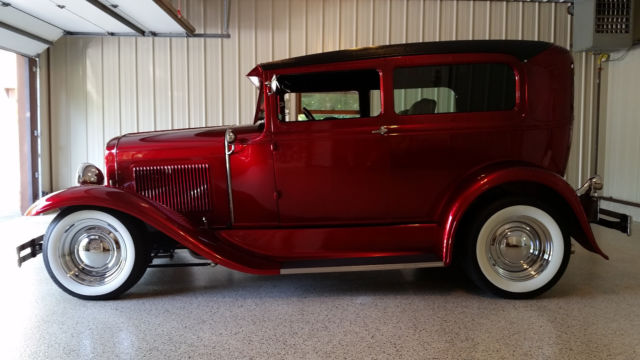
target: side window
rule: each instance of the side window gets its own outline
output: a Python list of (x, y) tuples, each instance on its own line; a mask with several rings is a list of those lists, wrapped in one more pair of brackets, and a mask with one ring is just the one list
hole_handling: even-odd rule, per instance
[(331, 120), (370, 117), (376, 117), (381, 112), (380, 76), (376, 70), (357, 70), (355, 71), (312, 73), (308, 74), (282, 75), (278, 77), (279, 119), (288, 122), (316, 120)]
[(400, 115), (413, 115), (464, 112), (476, 112), (510, 110), (515, 107), (515, 75), (512, 68), (505, 64), (490, 63), (486, 64), (460, 64), (398, 68), (394, 69), (394, 111)]

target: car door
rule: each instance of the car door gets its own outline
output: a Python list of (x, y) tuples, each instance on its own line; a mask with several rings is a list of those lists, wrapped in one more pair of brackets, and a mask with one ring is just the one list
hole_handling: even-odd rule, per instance
[(383, 125), (389, 130), (385, 136), (389, 148), (390, 164), (390, 182), (387, 188), (388, 208), (394, 222), (403, 223), (428, 223), (438, 221), (438, 213), (448, 196), (460, 183), (469, 174), (493, 163), (508, 161), (522, 148), (522, 135), (518, 128), (518, 121), (524, 116), (519, 104), (520, 84), (517, 59), (509, 56), (497, 54), (457, 54), (455, 59), (445, 55), (417, 56), (394, 61), (388, 75), (393, 78), (385, 84), (385, 103), (390, 104)]
[(280, 76), (278, 82), (282, 88), (279, 94), (272, 94), (278, 98), (278, 114), (274, 115), (273, 134), (274, 163), (280, 221), (284, 225), (337, 225), (382, 223), (388, 220), (385, 192), (389, 166), (389, 159), (382, 137), (378, 135), (381, 125), (380, 75), (377, 70), (367, 69), (361, 70), (353, 69), (348, 71), (307, 72)]

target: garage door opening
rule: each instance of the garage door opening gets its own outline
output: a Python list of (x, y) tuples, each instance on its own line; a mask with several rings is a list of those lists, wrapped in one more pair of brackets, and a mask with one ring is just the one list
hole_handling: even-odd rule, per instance
[(20, 175), (18, 107), (17, 76), (17, 67), (18, 55), (4, 50), (0, 50), (0, 120), (1, 124), (0, 131), (0, 169), (2, 169), (2, 176), (0, 176), (0, 218), (16, 216), (20, 214)]
[(39, 145), (37, 94), (37, 62), (33, 59), (29, 59), (11, 52), (0, 50), (0, 219), (18, 216), (38, 197), (39, 187)]

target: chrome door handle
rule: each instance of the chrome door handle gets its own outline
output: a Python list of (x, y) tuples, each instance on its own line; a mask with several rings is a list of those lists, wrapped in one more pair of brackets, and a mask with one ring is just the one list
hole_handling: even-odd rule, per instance
[(373, 130), (372, 133), (374, 134), (378, 134), (383, 135), (387, 133), (388, 131), (387, 127), (386, 126), (382, 126), (377, 130)]

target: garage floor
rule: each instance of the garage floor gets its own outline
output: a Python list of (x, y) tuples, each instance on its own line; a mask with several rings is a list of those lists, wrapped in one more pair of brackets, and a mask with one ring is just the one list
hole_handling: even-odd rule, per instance
[[(149, 269), (140, 282), (120, 300), (96, 302), (78, 300), (62, 292), (49, 280), (40, 257), (17, 270), (13, 245), (45, 228), (48, 218), (6, 219), (0, 226), (3, 236), (0, 246), (0, 277), (3, 287), (0, 310), (0, 351), (3, 359), (127, 358), (226, 359), (322, 359), (527, 358), (531, 359), (640, 358), (640, 235), (629, 238), (616, 232), (595, 227), (601, 246), (612, 258), (607, 261), (578, 247), (562, 280), (549, 292), (536, 300), (516, 301), (498, 299), (476, 291), (459, 275), (448, 269), (278, 276), (253, 276), (221, 268)], [(635, 223), (635, 233), (640, 234), (640, 224)]]

